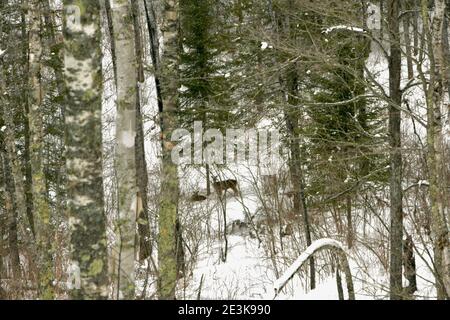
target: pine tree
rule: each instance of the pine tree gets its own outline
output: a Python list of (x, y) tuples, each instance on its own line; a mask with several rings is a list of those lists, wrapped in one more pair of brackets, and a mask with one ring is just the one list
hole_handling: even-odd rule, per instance
[[(195, 121), (202, 121), (203, 129), (218, 128), (225, 132), (225, 128), (230, 126), (232, 121), (231, 112), (233, 105), (230, 100), (228, 81), (225, 77), (228, 65), (225, 61), (226, 49), (225, 32), (221, 29), (226, 25), (215, 13), (220, 9), (218, 0), (196, 0), (192, 1), (180, 1), (181, 31), (182, 45), (185, 50), (180, 51), (180, 72), (182, 91), (180, 95), (180, 123), (191, 128)], [(205, 164), (206, 174), (206, 184), (207, 194), (211, 194), (211, 169), (209, 164)]]

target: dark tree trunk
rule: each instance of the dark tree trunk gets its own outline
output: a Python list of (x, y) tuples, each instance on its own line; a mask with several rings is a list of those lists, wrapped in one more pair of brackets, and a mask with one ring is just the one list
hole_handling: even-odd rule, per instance
[(346, 206), (347, 226), (347, 243), (349, 250), (353, 247), (355, 235), (353, 226), (352, 217), (352, 199), (350, 195), (347, 195), (346, 200)]
[[(24, 104), (23, 102), (24, 110), (24, 140), (25, 144), (24, 149), (25, 175), (24, 187), (25, 191), (26, 201), (27, 218), (30, 226), (30, 229), (34, 237), (36, 236), (35, 231), (33, 209), (32, 180), (31, 156), (30, 149), (30, 128), (28, 119), (30, 111), (29, 106), (27, 95), (28, 89), (26, 83), (23, 86), (22, 90), (24, 93)], [(23, 74), (28, 74), (28, 42), (27, 40), (28, 36), (26, 19), (25, 10), (21, 10), (21, 23), (22, 27), (21, 32), (22, 39), (24, 39), (22, 49), (22, 59), (24, 67)]]
[(145, 141), (143, 117), (141, 105), (141, 94), (139, 86), (139, 83), (144, 83), (145, 79), (144, 73), (143, 58), (142, 33), (142, 28), (140, 20), (140, 13), (139, 2), (133, 0), (132, 4), (133, 18), (135, 34), (135, 41), (136, 55), (138, 66), (138, 71), (137, 75), (138, 79), (138, 85), (136, 88), (136, 157), (137, 183), (139, 191), (139, 195), (142, 202), (142, 210), (138, 214), (139, 252), (139, 260), (142, 261), (148, 258), (152, 252), (152, 246), (150, 230), (150, 223), (148, 211), (148, 176), (147, 165), (145, 155), (144, 139)]
[[(345, 300), (343, 287), (342, 284), (342, 278), (340, 272), (340, 268), (339, 263), (337, 263), (336, 270), (336, 278), (337, 288), (339, 300)], [(337, 261), (340, 261), (338, 260), (340, 259), (336, 258)]]
[(18, 243), (17, 220), (17, 207), (16, 200), (14, 196), (15, 191), (14, 187), (13, 176), (11, 169), (10, 161), (6, 153), (3, 158), (2, 170), (3, 172), (3, 177), (5, 184), (5, 196), (5, 205), (7, 216), (6, 224), (8, 232), (8, 244), (9, 260), (11, 264), (11, 269), (14, 281), (18, 281), (21, 277), (20, 276), (20, 267), (19, 248)]
[[(307, 246), (312, 245), (311, 226), (309, 220), (308, 209), (307, 207), (303, 173), (302, 166), (300, 145), (299, 140), (299, 121), (298, 116), (293, 108), (296, 104), (295, 98), (298, 94), (297, 90), (298, 82), (298, 76), (294, 66), (292, 66), (287, 75), (286, 84), (289, 93), (288, 110), (285, 115), (288, 131), (290, 136), (290, 140), (289, 144), (291, 157), (289, 167), (292, 184), (295, 193), (293, 198), (295, 215), (303, 217), (305, 236)], [(315, 277), (315, 261), (313, 257), (310, 260), (310, 271), (311, 283), (310, 285), (311, 289), (315, 289), (316, 284)]]
[(402, 95), (400, 87), (401, 75), (401, 54), (400, 39), (399, 16), (399, 0), (388, 0), (388, 29), (390, 42), (389, 71), (390, 104), (389, 109), (389, 126), (390, 148), (390, 231), (390, 298), (394, 300), (398, 300), (402, 298), (402, 248), (403, 226), (402, 195), (402, 163), (401, 140), (401, 115), (400, 108), (402, 100)]
[(411, 10), (411, 8), (409, 4), (410, 0), (401, 0), (401, 6), (403, 13), (404, 11), (402, 23), (403, 21), (403, 30), (405, 46), (405, 51), (407, 63), (408, 77), (409, 80), (413, 79), (414, 77), (413, 61), (412, 56), (411, 39), (410, 35), (411, 19), (411, 13), (407, 13), (405, 12)]
[(420, 12), (419, 7), (420, 9), (420, 3), (419, 5), (420, 0), (411, 0), (412, 6), (411, 5), (412, 10), (414, 10), (412, 14), (413, 37), (413, 54), (416, 55), (418, 54), (419, 50), (420, 37), (419, 32), (419, 22)]
[(404, 276), (408, 281), (408, 285), (405, 289), (405, 293), (406, 297), (412, 298), (415, 291), (417, 291), (416, 267), (413, 239), (410, 234), (403, 242), (403, 254)]
[[(110, 0), (106, 0), (104, 1), (105, 7), (105, 11), (108, 28), (109, 38), (111, 47), (111, 51), (113, 55), (116, 49), (116, 46), (114, 38), (114, 27), (112, 13), (111, 5)], [(112, 61), (114, 72), (115, 85), (117, 85), (117, 68), (116, 63), (117, 65), (116, 59), (113, 58)]]

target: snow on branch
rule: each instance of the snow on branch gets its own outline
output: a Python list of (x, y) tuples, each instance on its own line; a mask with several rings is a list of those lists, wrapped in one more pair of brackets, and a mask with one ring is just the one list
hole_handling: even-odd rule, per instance
[(346, 255), (347, 255), (346, 250), (344, 245), (337, 241), (332, 239), (328, 239), (324, 238), (316, 241), (309, 246), (297, 259), (284, 273), (281, 277), (274, 282), (275, 298), (278, 294), (284, 287), (287, 283), (303, 265), (307, 262), (309, 258), (313, 256), (316, 252), (327, 249), (332, 249), (340, 251), (342, 259), (342, 266), (346, 275), (347, 286), (349, 293), (349, 298), (354, 300), (353, 284), (349, 267)]
[(415, 187), (429, 187), (430, 185), (428, 181), (424, 180), (421, 180), (409, 186), (405, 189), (404, 188), (403, 192), (406, 192)]
[(336, 30), (346, 30), (361, 33), (366, 33), (366, 31), (362, 28), (349, 26), (341, 25), (337, 25), (339, 26), (334, 26), (326, 29), (322, 32), (325, 34), (328, 34)]
[(0, 58), (6, 53), (6, 49), (4, 50), (0, 49)]

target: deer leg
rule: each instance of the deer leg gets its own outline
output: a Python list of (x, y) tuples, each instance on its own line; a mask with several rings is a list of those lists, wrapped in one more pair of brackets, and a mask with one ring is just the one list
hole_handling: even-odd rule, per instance
[(235, 195), (236, 196), (240, 196), (240, 192), (238, 186), (236, 186), (232, 187), (232, 188)]

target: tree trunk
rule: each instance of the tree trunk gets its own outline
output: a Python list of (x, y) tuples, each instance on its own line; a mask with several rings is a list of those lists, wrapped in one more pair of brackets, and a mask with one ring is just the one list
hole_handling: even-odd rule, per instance
[(138, 192), (136, 168), (136, 107), (137, 103), (136, 94), (138, 76), (137, 69), (135, 38), (135, 31), (133, 25), (131, 6), (129, 0), (115, 0), (111, 6), (113, 23), (115, 50), (113, 58), (116, 62), (117, 94), (116, 145), (116, 157), (118, 188), (118, 202), (119, 218), (116, 225), (119, 237), (116, 250), (119, 254), (115, 272), (117, 279), (118, 292), (121, 299), (134, 299), (135, 295), (135, 269), (134, 271), (136, 252), (136, 231)]
[[(5, 233), (5, 214), (4, 210), (0, 210), (0, 279), (5, 278), (5, 271), (4, 258), (5, 254), (4, 250), (5, 244), (4, 245)], [(0, 195), (4, 200), (5, 196), (4, 178), (0, 174), (0, 184), (1, 186), (0, 191)], [(0, 280), (0, 300), (6, 299), (6, 292), (3, 288), (2, 282)], [(0, 147), (0, 167), (3, 166), (4, 159), (4, 152)], [(0, 142), (4, 142), (1, 139), (0, 137)]]
[(164, 10), (162, 32), (164, 44), (164, 52), (161, 61), (161, 67), (157, 69), (159, 79), (161, 80), (161, 104), (163, 108), (160, 113), (161, 121), (162, 159), (161, 184), (160, 209), (159, 216), (159, 233), (158, 252), (159, 268), (158, 291), (160, 299), (175, 299), (175, 292), (179, 269), (177, 261), (178, 261), (179, 244), (177, 240), (178, 205), (179, 189), (178, 170), (177, 165), (172, 162), (171, 153), (174, 146), (170, 140), (171, 134), (177, 125), (178, 92), (179, 82), (178, 76), (179, 54), (178, 34), (179, 24), (179, 4), (178, 0), (166, 0)]
[[(27, 216), (26, 199), (25, 191), (23, 181), (22, 165), (20, 160), (17, 155), (18, 154), (15, 142), (14, 119), (13, 109), (5, 104), (0, 97), (0, 100), (3, 106), (0, 106), (0, 115), (3, 115), (3, 119), (6, 127), (4, 140), (7, 157), (9, 159), (11, 168), (12, 178), (14, 182), (14, 196), (17, 208), (17, 216), (24, 220)], [(2, 80), (0, 77), (0, 92), (6, 92), (6, 90), (2, 84)]]
[[(446, 13), (444, 18), (443, 31), (443, 41), (445, 56), (445, 63), (444, 67), (446, 72), (445, 73), (445, 80), (447, 84), (447, 91), (449, 101), (450, 99), (450, 42), (449, 26), (450, 14), (450, 0), (447, 0), (446, 5)], [(450, 109), (449, 112), (450, 114)]]
[(63, 58), (60, 47), (62, 43), (61, 40), (58, 40), (55, 30), (56, 30), (56, 24), (55, 20), (49, 0), (44, 0), (46, 1), (42, 1), (44, 21), (45, 25), (45, 29), (48, 35), (50, 42), (50, 46), (51, 54), (56, 58), (52, 60), (51, 66), (54, 71), (55, 75), (55, 80), (58, 91), (58, 95), (63, 96), (64, 94), (64, 83), (63, 62)]
[[(292, 185), (294, 189), (294, 197), (293, 201), (295, 214), (303, 217), (305, 237), (307, 246), (312, 245), (311, 226), (309, 220), (308, 209), (307, 207), (302, 166), (300, 145), (299, 138), (299, 123), (298, 116), (293, 108), (296, 104), (295, 98), (298, 94), (297, 90), (298, 82), (298, 76), (294, 66), (292, 66), (287, 75), (286, 84), (289, 93), (288, 104), (288, 110), (285, 115), (287, 125), (290, 138), (289, 146), (291, 159), (290, 160), (289, 168), (291, 177)], [(311, 257), (309, 264), (310, 270), (310, 280), (311, 278), (310, 288), (314, 290), (316, 286), (315, 275), (315, 262), (314, 257)]]
[[(35, 232), (33, 208), (32, 185), (31, 153), (30, 146), (31, 148), (30, 125), (28, 119), (30, 114), (28, 96), (28, 86), (27, 82), (22, 82), (22, 91), (24, 95), (23, 111), (25, 115), (24, 118), (24, 137), (25, 143), (24, 150), (25, 172), (25, 180), (24, 185), (26, 200), (27, 219), (30, 225), (31, 232), (35, 238)], [(26, 16), (26, 10), (25, 8), (21, 10), (21, 20), (22, 24), (21, 35), (23, 40), (22, 51), (22, 59), (24, 67), (23, 75), (29, 75), (28, 52), (28, 36)]]
[(9, 261), (11, 265), (11, 269), (13, 278), (16, 281), (20, 280), (21, 276), (20, 269), (20, 263), (18, 242), (17, 221), (17, 202), (14, 196), (15, 191), (13, 182), (10, 161), (5, 153), (3, 158), (2, 169), (3, 173), (3, 177), (5, 184), (5, 207), (7, 215), (6, 224), (6, 228), (8, 231), (8, 251)]
[[(403, 29), (405, 48), (405, 53), (407, 62), (408, 78), (410, 80), (414, 78), (414, 72), (412, 54), (411, 42), (410, 31), (411, 21), (410, 16), (412, 15), (408, 12), (409, 13), (404, 13), (403, 18)], [(408, 0), (401, 0), (401, 7), (403, 12), (407, 12), (406, 11), (411, 9), (409, 3), (411, 2)]]
[[(142, 261), (148, 258), (152, 252), (152, 246), (150, 230), (150, 223), (148, 209), (148, 176), (147, 165), (145, 155), (145, 149), (144, 140), (145, 142), (143, 115), (141, 108), (141, 99), (140, 86), (136, 82), (136, 157), (137, 183), (139, 190), (139, 196), (142, 202), (142, 210), (138, 214), (139, 249), (139, 260)], [(140, 19), (140, 11), (139, 2), (133, 0), (132, 6), (135, 36), (136, 54), (138, 68), (137, 79), (140, 84), (145, 82), (143, 59), (142, 30)]]
[(431, 224), (433, 243), (434, 241), (434, 262), (437, 292), (438, 299), (444, 299), (450, 297), (450, 258), (449, 235), (445, 217), (448, 207), (446, 196), (446, 191), (448, 184), (445, 178), (445, 168), (447, 164), (444, 156), (445, 152), (443, 132), (443, 113), (447, 106), (445, 102), (447, 97), (446, 93), (447, 85), (445, 81), (446, 75), (446, 59), (443, 41), (445, 12), (446, 5), (444, 0), (436, 0), (434, 16), (431, 27), (429, 24), (428, 1), (422, 0), (422, 13), (425, 33), (427, 38), (428, 48), (430, 60), (430, 78), (428, 88), (426, 88), (427, 114), (428, 127), (427, 129), (428, 161), (430, 180)]
[[(84, 0), (64, 0), (65, 18), (64, 34), (65, 40), (65, 76), (67, 92), (66, 111), (67, 183), (67, 207), (69, 215), (71, 239), (71, 250), (72, 268), (78, 285), (71, 291), (71, 297), (75, 299), (106, 299), (108, 295), (106, 216), (104, 211), (102, 149), (102, 125), (101, 121), (102, 99), (102, 77), (101, 68), (102, 62), (100, 24), (100, 7), (98, 1)], [(76, 21), (76, 15), (81, 11), (83, 16), (79, 25)]]
[(405, 294), (409, 299), (413, 299), (413, 294), (417, 291), (416, 266), (414, 251), (414, 246), (412, 237), (409, 234), (403, 242), (403, 257), (404, 273), (405, 277), (408, 281), (408, 285), (405, 289)]
[(35, 0), (30, 0), (29, 3), (29, 57), (29, 103), (30, 143), (33, 202), (37, 244), (39, 253), (38, 263), (39, 267), (39, 295), (41, 299), (54, 299), (53, 277), (53, 258), (51, 232), (51, 210), (48, 202), (43, 163), (43, 156), (45, 131), (43, 119), (43, 90), (41, 81), (42, 71), (41, 61), (42, 55), (41, 32), (42, 25), (41, 20), (42, 5), (41, 1)]
[(413, 16), (412, 24), (413, 26), (413, 54), (416, 56), (419, 52), (420, 38), (419, 29), (419, 25), (420, 9), (419, 11), (420, 6), (419, 2), (422, 0), (411, 0), (412, 4), (412, 10), (414, 10), (412, 14)]
[(155, 75), (154, 73), (156, 92), (158, 108), (159, 112), (163, 112), (163, 101), (161, 89), (161, 81), (159, 71), (161, 67), (159, 37), (158, 28), (155, 9), (153, 3), (152, 5), (151, 0), (145, 0), (144, 3), (147, 25), (149, 34), (150, 52), (152, 63), (155, 70)]
[[(25, 193), (23, 185), (23, 178), (21, 162), (17, 155), (17, 150), (15, 140), (14, 109), (10, 104), (9, 106), (3, 96), (0, 99), (0, 116), (3, 120), (5, 125), (4, 136), (5, 155), (4, 156), (4, 173), (5, 185), (9, 188), (10, 202), (14, 210), (11, 211), (8, 219), (9, 225), (9, 242), (11, 253), (11, 261), (14, 279), (17, 281), (21, 279), (20, 268), (18, 237), (18, 227), (17, 223), (19, 219), (25, 219), (27, 214), (26, 209)], [(3, 65), (0, 69), (0, 92), (6, 92), (5, 83), (5, 71)]]
[(352, 199), (350, 195), (347, 195), (346, 200), (346, 207), (347, 227), (347, 244), (349, 249), (352, 249), (353, 247), (354, 242), (355, 238), (355, 234), (353, 226), (352, 215)]
[(104, 0), (106, 17), (108, 27), (109, 37), (112, 55), (113, 55), (112, 61), (114, 73), (115, 84), (117, 85), (117, 63), (115, 58), (114, 57), (116, 49), (116, 46), (114, 36), (114, 24), (112, 14), (111, 1), (114, 1), (112, 0)]
[(14, 280), (19, 281), (21, 278), (18, 239), (18, 227), (17, 223), (19, 218), (24, 218), (26, 215), (25, 196), (22, 181), (22, 177), (21, 166), (17, 157), (13, 129), (11, 116), (10, 112), (3, 108), (4, 119), (7, 126), (5, 137), (5, 141), (6, 153), (4, 157), (4, 163), (5, 183), (7, 187), (9, 196), (9, 201), (11, 208), (9, 215), (8, 221), (10, 257)]
[(338, 295), (340, 301), (345, 300), (343, 287), (342, 284), (342, 280), (340, 272), (339, 260), (338, 256), (336, 259), (337, 263), (336, 270), (336, 280)]
[(390, 156), (390, 214), (391, 218), (390, 229), (390, 299), (399, 301), (402, 297), (402, 249), (403, 227), (402, 190), (402, 163), (401, 140), (401, 115), (400, 108), (402, 100), (402, 95), (400, 87), (401, 75), (401, 50), (400, 39), (399, 16), (399, 0), (388, 0), (388, 28), (390, 45), (389, 68), (389, 89), (390, 95), (389, 118)]

